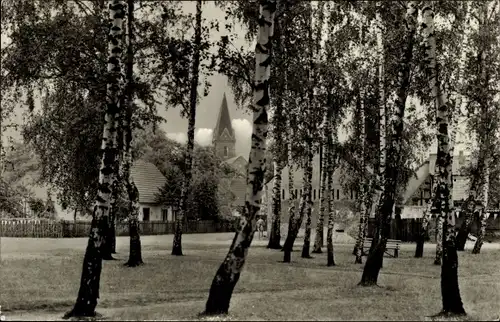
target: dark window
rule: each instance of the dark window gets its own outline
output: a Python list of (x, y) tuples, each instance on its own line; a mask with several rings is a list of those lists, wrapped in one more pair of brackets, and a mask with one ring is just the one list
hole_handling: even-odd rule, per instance
[(298, 190), (296, 189), (295, 188), (295, 193), (294, 198), (297, 199), (298, 194)]
[(300, 194), (302, 197), (302, 189), (300, 189)]
[(164, 222), (168, 221), (168, 209), (162, 209), (162, 219)]
[(285, 197), (285, 189), (283, 189), (282, 192), (282, 198), (284, 201)]
[(335, 200), (335, 189), (333, 188), (331, 192), (331, 196), (332, 200)]
[(350, 193), (350, 198), (353, 199), (354, 199), (353, 196), (354, 198), (353, 194), (353, 190), (351, 188)]
[(337, 192), (337, 200), (341, 199), (340, 198), (339, 196), (340, 190), (341, 189), (338, 189)]
[(229, 148), (226, 146), (224, 146), (224, 156), (227, 157), (229, 153)]
[(149, 221), (150, 221), (150, 208), (143, 208), (143, 220), (144, 222)]
[(355, 199), (358, 200), (358, 191), (355, 191)]
[(313, 200), (316, 200), (316, 189), (314, 189), (313, 193), (314, 197), (313, 195)]

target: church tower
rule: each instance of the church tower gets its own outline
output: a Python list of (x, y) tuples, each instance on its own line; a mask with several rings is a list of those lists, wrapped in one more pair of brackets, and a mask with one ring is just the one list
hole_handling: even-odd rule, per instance
[(235, 157), (235, 148), (236, 140), (234, 130), (233, 130), (225, 93), (224, 93), (218, 117), (215, 129), (213, 131), (213, 140), (212, 140), (216, 155), (222, 159), (222, 160), (226, 160)]

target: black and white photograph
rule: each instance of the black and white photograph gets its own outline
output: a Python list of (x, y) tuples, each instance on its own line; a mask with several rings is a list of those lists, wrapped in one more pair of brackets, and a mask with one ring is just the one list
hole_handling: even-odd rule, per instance
[(0, 0), (0, 321), (500, 321), (500, 0)]

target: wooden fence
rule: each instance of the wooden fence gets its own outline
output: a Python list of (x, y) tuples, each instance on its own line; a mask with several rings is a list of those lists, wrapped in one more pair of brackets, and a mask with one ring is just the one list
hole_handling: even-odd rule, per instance
[[(89, 221), (62, 221), (40, 220), (29, 220), (25, 219), (17, 220), (5, 220), (0, 220), (0, 236), (5, 237), (21, 237), (44, 238), (88, 237), (91, 224)], [(189, 221), (183, 228), (183, 233), (187, 234), (194, 233), (205, 233), (228, 232), (234, 231), (234, 224), (229, 222), (216, 223), (210, 220), (204, 221)], [(140, 222), (139, 225), (141, 235), (154, 235), (173, 234), (175, 222), (153, 221), (149, 222)], [(128, 223), (117, 223), (116, 228), (116, 236), (128, 236)]]

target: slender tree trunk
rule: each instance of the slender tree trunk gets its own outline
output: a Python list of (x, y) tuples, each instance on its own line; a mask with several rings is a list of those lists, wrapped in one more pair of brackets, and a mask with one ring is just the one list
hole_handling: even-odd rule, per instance
[[(327, 266), (335, 266), (334, 252), (333, 243), (333, 239), (334, 219), (334, 210), (332, 209), (329, 213), (328, 219), (327, 240)], [(329, 197), (328, 199), (333, 199)]]
[(115, 157), (115, 151), (113, 147), (113, 135), (116, 115), (120, 113), (120, 96), (122, 88), (122, 63), (121, 59), (122, 47), (123, 20), (125, 15), (125, 5), (123, 0), (109, 0), (109, 7), (111, 24), (108, 47), (108, 71), (112, 76), (107, 86), (107, 107), (101, 147), (103, 152), (100, 168), (98, 194), (95, 203), (89, 238), (83, 262), (81, 281), (77, 299), (73, 309), (65, 314), (64, 318), (96, 316), (95, 310), (99, 296), (99, 287), (102, 264), (102, 251), (106, 241), (105, 234), (108, 228), (108, 219), (110, 208), (110, 199), (113, 191), (111, 183)]
[(473, 187), (472, 183), (469, 191), (469, 195), (463, 205), (461, 210), (465, 213), (464, 220), (461, 225), (457, 234), (456, 240), (457, 246), (457, 251), (464, 251), (466, 242), (471, 229), (471, 227), (475, 206), (476, 203), (475, 198), (476, 193), (475, 188), (475, 183)]
[[(300, 198), (299, 208), (296, 213), (294, 210), (294, 215), (291, 220), (288, 231), (288, 234), (284, 244), (284, 262), (290, 262), (291, 258), (291, 254), (295, 240), (296, 239), (303, 220), (307, 205), (307, 189), (308, 173), (307, 169), (309, 169), (308, 160), (305, 166), (303, 177), (303, 190), (302, 194)], [(309, 158), (306, 159), (309, 160)]]
[[(287, 236), (282, 251), (284, 251), (284, 262), (290, 262), (291, 258), (291, 252), (293, 247), (293, 243), (289, 245), (292, 239), (292, 235), (295, 231), (294, 226), (296, 224), (295, 213), (296, 215), (295, 202), (297, 197), (294, 190), (294, 178), (293, 165), (292, 144), (292, 140), (293, 140), (291, 123), (289, 114), (287, 119), (288, 137), (287, 151), (288, 175), (289, 208), (288, 210), (289, 216), (289, 220), (287, 232)], [(288, 251), (285, 246), (289, 247)], [(295, 238), (293, 236), (293, 241)]]
[(481, 210), (481, 216), (480, 227), (477, 238), (472, 251), (472, 254), (479, 254), (484, 241), (484, 238), (486, 230), (488, 215), (485, 208)]
[(132, 180), (127, 180), (126, 184), (127, 186), (128, 197), (129, 221), (128, 219), (130, 240), (129, 247), (129, 259), (125, 265), (131, 267), (139, 266), (143, 264), (142, 255), (139, 224), (139, 193), (137, 188), (135, 184)]
[(434, 208), (434, 201), (436, 197), (438, 185), (434, 185), (431, 190), (431, 197), (428, 203), (426, 208), (423, 213), (422, 220), (422, 227), (419, 235), (418, 236), (415, 253), (415, 258), (419, 258), (423, 257), (424, 245), (428, 225), (431, 212), (432, 213), (437, 211)]
[(489, 164), (488, 160), (485, 160), (484, 172), (483, 195), (483, 208), (481, 214), (481, 219), (479, 232), (472, 252), (474, 254), (479, 254), (482, 246), (486, 230), (488, 215), (487, 211), (489, 190), (489, 178), (490, 174), (489, 168)]
[(365, 173), (361, 179), (361, 195), (359, 208), (360, 210), (360, 218), (358, 230), (358, 234), (354, 251), (355, 259), (355, 263), (362, 264), (362, 258), (364, 245), (365, 233), (365, 227), (368, 220), (369, 215), (367, 207), (366, 208), (367, 202), (368, 197), (369, 199), (368, 190), (369, 181), (366, 169), (367, 160), (365, 148), (366, 144), (366, 121), (365, 114), (364, 95), (364, 91), (360, 88), (360, 95), (359, 99), (360, 103), (361, 123), (361, 156), (362, 168)]
[(436, 217), (436, 252), (435, 256), (434, 265), (441, 265), (442, 263), (443, 251), (443, 235), (444, 219), (440, 212)]
[[(319, 145), (319, 170), (320, 188), (318, 192), (319, 194), (320, 204), (318, 218), (316, 225), (316, 233), (312, 253), (322, 253), (321, 247), (323, 246), (324, 240), (324, 228), (325, 206), (325, 202), (327, 202), (324, 195), (325, 194), (327, 177), (326, 173), (327, 163), (325, 159), (327, 154), (324, 150), (326, 149), (326, 139), (328, 135), (331, 135), (331, 106), (325, 105), (323, 124), (324, 126), (322, 139)], [(323, 59), (323, 52), (321, 43), (321, 39), (324, 31), (325, 6), (325, 2), (321, 1), (317, 3), (317, 12), (315, 21), (314, 40), (313, 38), (314, 46), (310, 46), (315, 48), (313, 59), (320, 65), (320, 63)], [(322, 86), (317, 85), (323, 83), (321, 73), (318, 71), (314, 73), (313, 84), (320, 92)], [(311, 96), (314, 100), (314, 87)], [(311, 64), (311, 68), (314, 68), (313, 64)]]
[(188, 128), (188, 138), (185, 162), (185, 175), (181, 191), (180, 206), (179, 213), (176, 217), (175, 229), (173, 242), (172, 255), (182, 256), (182, 234), (184, 217), (187, 219), (188, 197), (188, 190), (190, 186), (192, 177), (192, 164), (194, 145), (195, 117), (196, 117), (196, 106), (198, 94), (197, 91), (199, 75), (200, 56), (202, 35), (202, 0), (197, 0), (196, 5), (196, 23), (194, 45), (193, 63), (191, 73), (190, 104)]
[[(306, 180), (304, 190), (305, 209), (306, 221), (305, 227), (304, 240), (301, 257), (304, 258), (311, 258), (310, 253), (310, 242), (311, 228), (312, 206), (312, 183), (313, 161), (314, 156), (312, 146), (312, 142), (311, 137), (309, 132), (308, 146), (306, 150), (307, 152), (307, 162), (305, 172)], [(300, 225), (298, 225), (297, 234), (300, 227)], [(300, 216), (303, 217), (303, 215)]]
[(134, 83), (133, 78), (133, 42), (134, 36), (133, 32), (134, 14), (134, 0), (127, 0), (128, 4), (127, 37), (127, 56), (126, 77), (127, 81), (126, 94), (126, 112), (123, 121), (123, 144), (124, 148), (123, 153), (123, 175), (128, 197), (128, 221), (130, 242), (129, 243), (129, 259), (125, 266), (134, 267), (143, 264), (139, 224), (139, 192), (135, 184), (130, 175), (130, 169), (132, 161), (132, 157), (131, 144), (133, 139), (132, 132), (133, 98)]
[(429, 83), (432, 90), (432, 94), (436, 101), (436, 118), (438, 149), (436, 164), (436, 168), (438, 175), (440, 214), (444, 220), (443, 225), (443, 258), (441, 274), (441, 285), (442, 301), (443, 305), (442, 314), (463, 315), (465, 314), (460, 294), (458, 280), (458, 259), (455, 241), (455, 215), (452, 208), (453, 206), (452, 194), (450, 189), (452, 178), (452, 166), (451, 157), (449, 151), (449, 142), (448, 123), (451, 119), (449, 105), (445, 94), (440, 87), (439, 73), (436, 58), (436, 40), (434, 30), (434, 13), (431, 5), (427, 4), (422, 11), (423, 21), (422, 25), (424, 34), (426, 59), (428, 65), (429, 77)]
[[(307, 179), (305, 187), (304, 187), (306, 199), (306, 218), (304, 240), (301, 258), (311, 258), (310, 253), (310, 242), (312, 218), (312, 208), (313, 204), (312, 199), (312, 177), (314, 152), (313, 147), (313, 129), (311, 128), (312, 124), (310, 123), (306, 125), (307, 134), (306, 146), (307, 158), (307, 165), (305, 171), (307, 175)], [(310, 111), (315, 107), (315, 102), (314, 91), (316, 84), (316, 75), (314, 67), (314, 51), (313, 28), (313, 8), (311, 3), (309, 3), (310, 12), (308, 30), (309, 53), (308, 80), (307, 88), (308, 98), (307, 106)]]
[[(379, 145), (380, 157), (379, 168), (375, 182), (374, 191), (374, 195), (372, 195), (372, 200), (370, 213), (375, 213), (376, 223), (376, 228), (370, 249), (370, 253), (373, 251), (375, 246), (378, 242), (382, 232), (383, 220), (379, 210), (382, 199), (387, 161), (387, 132), (386, 128), (388, 115), (387, 114), (387, 109), (385, 93), (385, 60), (383, 36), (384, 36), (384, 25), (380, 15), (381, 7), (382, 2), (377, 2), (377, 6), (376, 19), (378, 27), (377, 34), (377, 46), (379, 65), (378, 71), (379, 81), (379, 139), (380, 137)], [(368, 218), (365, 223), (366, 227), (368, 223)], [(382, 258), (380, 263), (384, 262)]]
[(384, 173), (384, 185), (382, 197), (379, 206), (380, 222), (379, 220), (380, 234), (380, 239), (376, 234), (373, 239), (372, 250), (367, 259), (360, 284), (364, 286), (376, 285), (382, 264), (390, 227), (390, 221), (397, 191), (396, 188), (398, 176), (398, 169), (401, 156), (401, 140), (403, 129), (403, 120), (407, 95), (410, 83), (410, 69), (413, 56), (413, 47), (417, 21), (417, 7), (415, 1), (410, 1), (407, 8), (405, 30), (406, 34), (402, 60), (399, 67), (398, 84), (398, 88), (395, 103), (395, 112), (391, 117), (390, 138), (388, 141), (387, 164)]
[(333, 184), (333, 178), (335, 167), (335, 154), (333, 150), (335, 145), (331, 144), (337, 141), (337, 135), (335, 129), (333, 131), (333, 136), (331, 135), (327, 137), (327, 144), (325, 148), (326, 152), (325, 157), (327, 160), (327, 166), (324, 171), (328, 174), (326, 178), (327, 184), (325, 192), (325, 196), (327, 200), (328, 223), (327, 236), (327, 266), (334, 266), (335, 264), (333, 242), (333, 235), (335, 212), (333, 208), (333, 199), (331, 191)]
[(276, 12), (276, 0), (261, 0), (260, 5), (260, 11), (257, 44), (255, 49), (256, 57), (256, 65), (253, 107), (254, 112), (253, 119), (252, 144), (249, 159), (249, 166), (247, 177), (247, 189), (244, 212), (240, 219), (239, 226), (227, 255), (214, 277), (205, 309), (205, 314), (224, 314), (228, 312), (231, 297), (235, 286), (240, 276), (256, 227), (256, 214), (260, 208), (260, 202), (263, 190), (263, 179), (266, 171), (265, 164), (266, 142), (268, 127), (268, 121), (267, 110), (270, 102), (269, 91), (269, 85), (270, 65), (272, 53), (272, 44), (275, 10)]
[(111, 253), (114, 254), (116, 253), (116, 215), (113, 215), (113, 217), (111, 220), (111, 228), (110, 226), (111, 234)]
[[(478, 193), (479, 187), (478, 188), (486, 169), (486, 163), (488, 160), (488, 150), (487, 145), (489, 140), (490, 134), (487, 129), (491, 120), (491, 115), (488, 111), (488, 106), (491, 104), (488, 96), (488, 81), (486, 75), (486, 71), (487, 69), (485, 65), (486, 53), (485, 47), (487, 42), (484, 42), (484, 44), (480, 51), (478, 56), (479, 60), (480, 86), (485, 89), (487, 89), (480, 94), (481, 97), (479, 105), (481, 108), (481, 130), (479, 142), (479, 149), (478, 166), (479, 170), (474, 174), (470, 185), (469, 198), (473, 200)], [(464, 251), (468, 235), (469, 235), (474, 214), (475, 204), (467, 206), (467, 212), (464, 219), (457, 236), (457, 250)], [(483, 25), (487, 21), (488, 3), (484, 2), (481, 9), (482, 13), (482, 17), (479, 28), (480, 32), (480, 36), (486, 38), (485, 33), (486, 29)], [(485, 212), (481, 212), (482, 216)], [(476, 245), (478, 244), (476, 239)]]
[(269, 238), (269, 242), (267, 248), (274, 249), (280, 249), (283, 247), (280, 245), (281, 239), (281, 235), (280, 231), (281, 223), (281, 188), (282, 178), (281, 174), (283, 161), (276, 160), (274, 170), (275, 171), (274, 176), (273, 196), (272, 211), (272, 224), (270, 233)]
[[(468, 210), (471, 205), (470, 202), (473, 201), (475, 192), (471, 191), (476, 187), (471, 185), (471, 189), (469, 193), (469, 197), (466, 202), (461, 208), (461, 212), (465, 214), (465, 219), (461, 226), (456, 238), (457, 248), (458, 251), (462, 251), (465, 249), (465, 245), (468, 235), (470, 231), (470, 224), (472, 216), (472, 210), (469, 214)], [(459, 63), (458, 76), (458, 84), (461, 89), (465, 86), (464, 81), (464, 76), (467, 53), (466, 48), (469, 41), (468, 32), (468, 28), (465, 28), (462, 40), (462, 50)], [(458, 95), (457, 106), (461, 109), (465, 108), (466, 104), (466, 97), (460, 93)], [(466, 13), (465, 14), (465, 21), (469, 21), (470, 12), (469, 3), (465, 2), (464, 4)]]
[[(322, 166), (323, 170), (321, 176), (321, 189), (320, 196), (321, 194), (319, 214), (316, 229), (316, 233), (315, 240), (312, 253), (322, 253), (323, 240), (324, 230), (324, 224), (325, 206), (327, 206), (329, 201), (328, 197), (327, 192), (328, 171), (327, 171), (329, 159), (328, 155), (330, 153), (327, 146), (323, 145), (323, 149)], [(330, 123), (330, 120), (325, 119), (325, 129), (323, 141), (326, 141), (326, 138), (331, 134), (329, 128), (328, 130), (326, 124)]]

